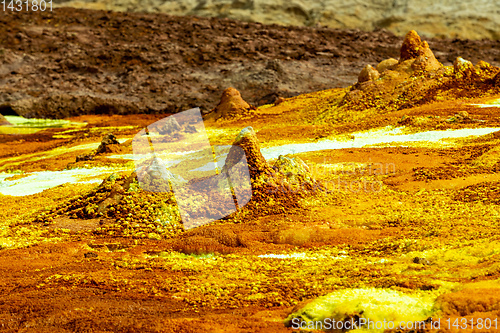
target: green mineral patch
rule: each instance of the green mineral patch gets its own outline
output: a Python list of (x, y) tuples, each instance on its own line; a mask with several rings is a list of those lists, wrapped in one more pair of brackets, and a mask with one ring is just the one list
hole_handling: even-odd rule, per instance
[(30, 134), (38, 132), (45, 129), (52, 128), (77, 127), (87, 126), (85, 123), (80, 123), (72, 122), (68, 120), (60, 119), (46, 119), (26, 118), (18, 116), (5, 116), (5, 117), (11, 125), (5, 126), (0, 126), (0, 134)]
[[(324, 296), (318, 298), (308, 304), (297, 312), (291, 314), (285, 321), (285, 326), (292, 326), (293, 318), (300, 318), (300, 321), (311, 322), (325, 321), (328, 318), (338, 321), (350, 320), (350, 316), (356, 315), (368, 321), (377, 322), (392, 322), (397, 328), (403, 321), (404, 323), (424, 320), (433, 315), (436, 311), (434, 307), (435, 300), (437, 296), (437, 292), (422, 292), (404, 293), (399, 291), (387, 289), (367, 288), (360, 289), (349, 289), (339, 290)], [(383, 332), (383, 328), (378, 330), (371, 327), (365, 330)], [(362, 327), (359, 331), (365, 331)]]

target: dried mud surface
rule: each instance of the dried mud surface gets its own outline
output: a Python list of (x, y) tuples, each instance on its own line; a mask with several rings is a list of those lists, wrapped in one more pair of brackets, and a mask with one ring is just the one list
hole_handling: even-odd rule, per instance
[[(0, 114), (16, 113), (29, 117), (63, 117), (87, 114), (173, 113), (199, 106), (203, 112), (208, 112), (216, 105), (223, 90), (231, 86), (240, 90), (245, 100), (256, 106), (272, 102), (279, 97), (289, 97), (304, 93), (338, 87), (346, 87), (355, 81), (360, 70), (368, 63), (374, 66), (383, 59), (398, 57), (401, 38), (383, 30), (371, 33), (354, 30), (338, 30), (326, 28), (286, 27), (221, 19), (97, 11), (68, 8), (60, 8), (51, 12), (3, 13), (0, 19)], [(439, 61), (450, 65), (458, 55), (475, 63), (480, 60), (500, 65), (500, 41), (430, 39), (429, 43)]]

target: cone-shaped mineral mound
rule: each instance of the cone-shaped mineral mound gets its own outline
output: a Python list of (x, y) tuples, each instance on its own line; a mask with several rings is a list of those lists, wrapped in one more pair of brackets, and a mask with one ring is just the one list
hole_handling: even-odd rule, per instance
[(96, 151), (96, 154), (110, 153), (118, 151), (117, 150), (117, 146), (118, 148), (120, 144), (119, 142), (116, 138), (114, 134), (110, 133), (109, 133), (105, 135)]
[(175, 175), (168, 170), (164, 162), (158, 157), (155, 156), (149, 160), (145, 160), (144, 165), (137, 166), (137, 172), (140, 186), (142, 190), (153, 192), (172, 192), (172, 185), (178, 185), (186, 182), (181, 176)]
[(272, 166), (265, 159), (260, 150), (260, 146), (255, 132), (252, 127), (246, 127), (239, 134), (233, 143), (233, 147), (229, 153), (222, 171), (230, 169), (234, 163), (240, 160), (240, 154), (245, 153), (250, 174), (252, 189), (252, 200), (237, 215), (241, 216), (256, 215), (272, 212), (279, 213), (294, 207), (298, 207), (300, 199), (309, 196), (319, 194), (323, 189), (320, 183), (315, 180), (308, 167), (300, 158), (289, 155), (279, 157)]
[[(260, 150), (260, 145), (255, 132), (251, 126), (250, 126), (243, 129), (236, 138), (226, 160), (226, 163), (223, 168), (223, 172), (225, 172), (241, 159), (242, 150), (246, 155), (246, 159), (248, 164), (251, 179), (254, 180), (260, 175), (264, 173), (269, 173), (271, 169)], [(236, 147), (242, 148), (240, 150)]]
[[(297, 157), (288, 156), (280, 156), (271, 167), (262, 154), (256, 134), (252, 127), (246, 127), (237, 136), (225, 159), (225, 163), (220, 174), (200, 179), (197, 183), (187, 182), (168, 170), (164, 163), (157, 157), (147, 161), (142, 168), (138, 168), (137, 173), (148, 173), (144, 184), (139, 184), (136, 173), (128, 174), (113, 174), (107, 178), (98, 186), (89, 192), (71, 199), (48, 211), (42, 212), (34, 218), (35, 222), (50, 224), (58, 219), (98, 219), (100, 227), (91, 231), (98, 235), (156, 239), (172, 237), (186, 229), (183, 212), (186, 212), (186, 198), (191, 198), (193, 204), (189, 206), (190, 219), (196, 219), (209, 213), (219, 219), (229, 215), (229, 219), (245, 221), (245, 217), (273, 212), (280, 213), (290, 208), (299, 206), (300, 199), (317, 193), (323, 189), (312, 176), (307, 165)], [(230, 203), (236, 198), (237, 212), (223, 205), (217, 187), (224, 180), (226, 174), (233, 191), (229, 191)], [(202, 195), (209, 190), (213, 192), (211, 196), (216, 201), (200, 204)], [(248, 168), (246, 175), (242, 167), (245, 163)], [(173, 184), (180, 185), (173, 191)], [(109, 136), (106, 141), (113, 141)]]
[(135, 172), (131, 174), (112, 174), (98, 186), (89, 192), (71, 199), (49, 211), (43, 212), (36, 216), (34, 221), (50, 224), (60, 218), (81, 219), (99, 219), (100, 227), (91, 231), (97, 235), (158, 239), (172, 237), (183, 230), (179, 213), (172, 192), (152, 192), (140, 190)]
[(103, 138), (98, 148), (90, 153), (81, 154), (76, 157), (76, 162), (93, 160), (96, 155), (114, 153), (119, 153), (123, 151), (123, 147), (116, 138), (114, 134), (108, 132)]
[(158, 127), (158, 132), (161, 134), (168, 134), (168, 135), (176, 133), (180, 131), (181, 127), (177, 121), (174, 117), (168, 117), (165, 121), (159, 129)]
[(278, 172), (284, 175), (291, 184), (300, 184), (302, 188), (306, 189), (312, 189), (316, 181), (312, 175), (309, 168), (301, 158), (297, 157), (293, 157), (289, 155), (280, 155), (276, 161), (273, 166), (273, 170)]
[(254, 108), (245, 101), (243, 99), (239, 91), (232, 87), (226, 89), (222, 94), (220, 103), (213, 109), (209, 115), (207, 115), (207, 119), (215, 120), (222, 119), (237, 119), (246, 118), (252, 115)]
[(442, 66), (437, 60), (434, 55), (426, 41), (421, 41), (420, 37), (415, 30), (411, 30), (407, 34), (400, 50), (400, 58), (399, 62), (402, 63), (409, 60), (413, 60), (411, 65), (413, 70), (418, 70), (429, 71), (436, 70)]
[(416, 31), (410, 30), (406, 35), (400, 50), (400, 62), (404, 62), (403, 61), (417, 58), (420, 55), (419, 50), (422, 46), (422, 42), (420, 37)]
[(0, 125), (11, 125), (4, 116), (0, 114)]

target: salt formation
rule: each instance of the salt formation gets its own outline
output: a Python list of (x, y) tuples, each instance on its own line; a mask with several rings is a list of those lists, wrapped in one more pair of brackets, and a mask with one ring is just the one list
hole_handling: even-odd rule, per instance
[(286, 183), (293, 185), (298, 185), (302, 189), (307, 189), (311, 190), (318, 185), (317, 181), (313, 177), (309, 168), (305, 162), (298, 157), (294, 157), (289, 155), (280, 155), (272, 167), (274, 171), (286, 176)]
[(240, 92), (234, 88), (227, 88), (222, 94), (220, 103), (215, 107), (207, 117), (207, 119), (211, 119), (215, 120), (222, 119), (234, 119), (243, 118), (251, 116), (255, 108), (249, 105), (241, 96)]
[(406, 61), (410, 61), (412, 70), (416, 70), (429, 71), (436, 70), (442, 66), (442, 64), (438, 62), (426, 41), (422, 41), (416, 31), (412, 30), (406, 34), (405, 39), (400, 50), (400, 57), (399, 64), (403, 63)]
[[(322, 187), (313, 177), (307, 165), (300, 159), (291, 155), (281, 156), (271, 166), (262, 154), (257, 136), (252, 127), (246, 127), (238, 134), (229, 150), (220, 174), (200, 179), (196, 184), (188, 182), (175, 174), (175, 170), (169, 171), (163, 162), (157, 158), (152, 159), (135, 173), (127, 174), (112, 174), (97, 187), (88, 193), (74, 198), (35, 218), (36, 222), (52, 223), (54, 219), (62, 215), (77, 219), (100, 219), (101, 227), (94, 232), (110, 235), (130, 236), (136, 238), (148, 237), (152, 239), (167, 238), (175, 235), (183, 229), (190, 229), (199, 218), (207, 214), (206, 210), (208, 206), (202, 203), (200, 195), (229, 179), (232, 190), (231, 203), (235, 196), (237, 200), (237, 211), (233, 210), (227, 215), (222, 213), (228, 211), (223, 196), (216, 191), (210, 196), (217, 205), (210, 207), (210, 216), (219, 219), (227, 217), (242, 218), (248, 215), (259, 214), (262, 208), (269, 212), (281, 212), (289, 208), (298, 206), (301, 199), (308, 195), (316, 194)], [(191, 198), (188, 225), (184, 219), (182, 205), (186, 205), (186, 198)], [(108, 134), (103, 141), (104, 146), (114, 145), (114, 136)], [(172, 184), (179, 184), (178, 191), (172, 191)], [(242, 166), (248, 165), (246, 179)], [(143, 185), (137, 179), (142, 173)], [(229, 177), (222, 177), (225, 173)]]
[[(358, 78), (358, 82), (351, 86), (341, 103), (341, 107), (345, 107), (349, 112), (358, 111), (388, 112), (411, 108), (416, 106), (446, 99), (471, 98), (494, 94), (500, 80), (499, 68), (482, 61), (478, 62), (475, 67), (471, 62), (458, 57), (452, 66), (443, 66), (436, 58), (426, 41), (422, 41), (416, 31), (412, 30), (407, 33), (401, 46), (399, 60), (393, 59), (386, 59), (379, 63), (375, 68), (368, 64), (361, 71)], [(459, 122), (473, 121), (466, 117), (458, 117)]]
[(119, 142), (116, 138), (113, 133), (109, 133), (105, 135), (97, 149), (91, 153), (83, 154), (76, 156), (76, 162), (93, 160), (96, 155), (110, 153), (117, 153), (121, 152), (122, 148)]
[(223, 173), (230, 168), (241, 159), (241, 154), (242, 150), (246, 154), (246, 158), (248, 165), (251, 179), (254, 180), (260, 175), (271, 171), (270, 167), (260, 151), (260, 145), (255, 132), (251, 126), (250, 126), (243, 129), (238, 135), (235, 140), (226, 160), (226, 163), (223, 168)]
[(358, 83), (362, 83), (376, 80), (382, 77), (391, 78), (397, 76), (413, 74), (415, 72), (426, 72), (438, 70), (439, 68), (443, 67), (441, 63), (438, 62), (426, 41), (422, 41), (417, 33), (413, 30), (406, 34), (406, 35), (400, 50), (400, 57), (399, 61), (393, 58), (387, 59), (379, 63), (375, 69), (370, 65), (366, 65), (360, 73), (358, 77)]

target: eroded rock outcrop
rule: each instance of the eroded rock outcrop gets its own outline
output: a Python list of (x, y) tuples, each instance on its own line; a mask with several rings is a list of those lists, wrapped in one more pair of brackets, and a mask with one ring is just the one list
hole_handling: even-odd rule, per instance
[(107, 133), (104, 137), (101, 142), (96, 151), (96, 154), (112, 153), (117, 151), (120, 150), (120, 144), (115, 135), (111, 133)]
[[(375, 112), (383, 112), (394, 111), (409, 108), (418, 105), (446, 99), (473, 98), (488, 95), (494, 95), (500, 93), (498, 85), (500, 68), (491, 65), (483, 61), (479, 61), (475, 67), (471, 62), (460, 57), (456, 58), (453, 66), (443, 66), (435, 57), (427, 42), (422, 40), (416, 31), (411, 30), (406, 35), (400, 49), (400, 60), (387, 59), (379, 63), (376, 70), (369, 64), (365, 66), (359, 75), (357, 83), (352, 86), (343, 99), (342, 104), (350, 111), (371, 109)], [(460, 118), (460, 122), (472, 121), (465, 117)]]
[(113, 153), (119, 153), (123, 151), (123, 147), (117, 139), (114, 134), (108, 132), (103, 138), (97, 149), (89, 153), (81, 154), (76, 157), (76, 162), (89, 161), (93, 160), (96, 155), (106, 154)]
[(366, 65), (362, 71), (360, 73), (358, 77), (358, 82), (360, 83), (377, 80), (380, 76), (380, 74), (377, 69), (374, 68), (370, 65)]
[(136, 102), (124, 99), (104, 97), (80, 94), (70, 94), (65, 93), (35, 98), (31, 98), (21, 99), (11, 103), (9, 105), (16, 113), (24, 117), (31, 118), (46, 118), (57, 119), (86, 114), (125, 114), (145, 112), (147, 107)]
[(385, 28), (399, 35), (418, 25), (420, 32), (432, 37), (464, 38), (477, 39), (487, 38), (499, 39), (500, 21), (496, 2), (483, 0), (472, 3), (465, 0), (439, 2), (427, 0), (417, 2), (406, 0), (354, 0), (340, 1), (332, 0), (312, 1), (296, 0), (292, 2), (285, 0), (256, 1), (252, 0), (180, 0), (176, 1), (154, 0), (141, 1), (131, 0), (60, 0), (61, 5), (93, 9), (143, 12), (161, 12), (173, 15), (192, 15), (210, 17), (225, 17), (238, 20), (271, 24), (309, 26), (317, 24), (334, 28), (371, 30)]
[[(474, 70), (474, 66), (471, 61), (466, 60), (461, 57), (457, 57), (453, 64), (455, 73), (458, 76), (471, 74)], [(480, 66), (483, 64), (477, 64)]]

